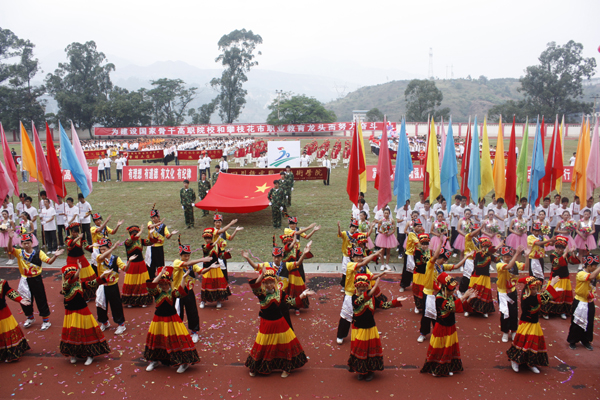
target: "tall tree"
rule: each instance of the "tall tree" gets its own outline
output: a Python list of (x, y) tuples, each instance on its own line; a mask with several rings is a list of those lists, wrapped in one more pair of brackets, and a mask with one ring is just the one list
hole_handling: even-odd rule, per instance
[(384, 117), (384, 114), (377, 108), (373, 108), (367, 112), (366, 117), (367, 122), (379, 122), (383, 121)]
[(191, 124), (210, 124), (210, 120), (216, 109), (218, 104), (218, 99), (216, 98), (207, 103), (201, 106), (196, 110), (192, 108), (189, 110), (188, 114), (192, 119)]
[(163, 78), (150, 82), (154, 88), (148, 91), (152, 106), (152, 121), (154, 124), (171, 126), (180, 125), (184, 122), (186, 115), (186, 109), (190, 102), (195, 98), (197, 89), (196, 87), (186, 88), (184, 80)]
[(430, 114), (436, 119), (443, 117), (448, 118), (450, 112), (449, 108), (435, 109), (440, 106), (443, 99), (443, 94), (436, 86), (434, 81), (428, 80), (422, 80), (414, 79), (409, 82), (405, 91), (405, 98), (407, 102), (407, 114), (406, 119), (409, 121), (427, 121)]
[(152, 105), (147, 90), (142, 88), (138, 91), (129, 92), (126, 88), (115, 87), (109, 94), (107, 99), (99, 102), (96, 107), (96, 113), (99, 123), (107, 127), (126, 127), (150, 125), (152, 120)]
[(326, 123), (335, 122), (337, 118), (334, 112), (326, 109), (321, 102), (314, 98), (303, 95), (293, 95), (290, 93), (284, 93), (282, 99), (275, 99), (267, 108), (272, 111), (267, 118), (267, 123), (272, 125), (293, 124), (316, 123)]
[[(254, 51), (259, 44), (262, 44), (262, 36), (255, 34), (251, 31), (241, 30), (235, 30), (221, 37), (218, 43), (218, 48), (222, 53), (214, 60), (221, 63), (225, 68), (222, 74), (221, 78), (213, 78), (210, 85), (219, 92), (217, 97), (219, 104), (219, 114), (223, 123), (232, 123), (237, 120), (246, 102), (247, 91), (243, 89), (243, 85), (248, 79), (246, 74), (259, 63), (253, 59), (255, 59)], [(260, 50), (256, 54), (261, 55)]]
[(59, 106), (59, 118), (73, 121), (78, 128), (88, 129), (91, 137), (93, 125), (100, 121), (95, 111), (99, 103), (107, 100), (107, 96), (113, 87), (110, 78), (110, 72), (116, 70), (113, 63), (105, 63), (106, 59), (104, 53), (97, 51), (95, 41), (89, 41), (84, 44), (74, 42), (65, 49), (68, 59), (68, 63), (60, 63), (54, 74), (48, 74), (46, 78), (46, 84), (49, 93), (53, 95)]

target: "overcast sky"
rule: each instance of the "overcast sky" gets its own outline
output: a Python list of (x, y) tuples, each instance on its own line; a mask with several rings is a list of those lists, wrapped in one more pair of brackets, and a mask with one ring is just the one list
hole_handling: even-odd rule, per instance
[(217, 42), (221, 36), (235, 29), (245, 28), (261, 35), (264, 43), (259, 48), (264, 55), (258, 57), (259, 68), (298, 73), (304, 71), (329, 76), (333, 65), (338, 67), (355, 63), (363, 67), (396, 70), (423, 77), (427, 76), (429, 64), (429, 47), (433, 49), (434, 76), (446, 78), (446, 66), (453, 65), (454, 78), (484, 75), (490, 78), (522, 76), (526, 66), (536, 64), (539, 55), (550, 41), (563, 44), (572, 39), (584, 45), (584, 56), (600, 58), (600, 1), (531, 0), (479, 1), (464, 0), (446, 1), (336, 1), (318, 0), (290, 1), (231, 0), (225, 1), (158, 1), (104, 0), (99, 2), (47, 0), (0, 0), (0, 27), (10, 29), (20, 37), (31, 40), (36, 46), (36, 53), (39, 59), (62, 50), (70, 43), (94, 40), (99, 50), (116, 60), (125, 59), (139, 65), (148, 65), (157, 61), (180, 60), (201, 68), (220, 68), (213, 62), (218, 53)]

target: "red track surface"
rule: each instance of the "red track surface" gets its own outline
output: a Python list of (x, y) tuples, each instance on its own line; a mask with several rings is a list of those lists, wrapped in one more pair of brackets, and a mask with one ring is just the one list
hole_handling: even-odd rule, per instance
[[(513, 373), (505, 354), (510, 345), (500, 342), (498, 311), (488, 318), (456, 316), (464, 372), (451, 377), (437, 378), (418, 372), (423, 365), (428, 343), (416, 343), (420, 316), (412, 312), (413, 303), (410, 290), (404, 293), (412, 299), (406, 301), (403, 308), (383, 311), (379, 310), (376, 316), (384, 350), (385, 371), (376, 374), (372, 382), (360, 382), (345, 369), (350, 347), (349, 337), (341, 347), (334, 342), (342, 299), (337, 276), (311, 276), (309, 286), (319, 292), (308, 310), (302, 310), (301, 317), (291, 316), (295, 331), (309, 358), (309, 363), (284, 380), (277, 371), (269, 376), (250, 377), (244, 364), (258, 328), (258, 305), (249, 288), (246, 274), (231, 275), (232, 296), (219, 311), (212, 304), (200, 311), (201, 333), (197, 347), (202, 362), (191, 367), (183, 374), (176, 374), (175, 368), (159, 367), (152, 372), (145, 372), (146, 363), (141, 357), (148, 327), (154, 311), (153, 307), (126, 309), (127, 330), (123, 336), (114, 336), (115, 324), (105, 333), (112, 351), (109, 356), (96, 358), (91, 366), (85, 367), (82, 360), (73, 366), (58, 351), (64, 309), (60, 294), (60, 279), (56, 271), (47, 271), (44, 279), (52, 313), (51, 320), (53, 326), (46, 332), (39, 331), (41, 321), (38, 315), (33, 327), (24, 331), (32, 349), (17, 363), (0, 365), (0, 398), (56, 399), (61, 398), (151, 399), (178, 398), (213, 399), (313, 399), (334, 398), (357, 399), (410, 398), (463, 399), (510, 398), (519, 399), (543, 396), (552, 398), (595, 399), (600, 397), (598, 377), (600, 346), (592, 353), (579, 346), (576, 351), (569, 350), (566, 339), (570, 322), (555, 318), (542, 322), (547, 343), (550, 365), (538, 376), (525, 368), (518, 374)], [(8, 279), (11, 287), (17, 288), (17, 269), (0, 268), (0, 277)], [(383, 292), (389, 297), (398, 295), (397, 282), (382, 282)], [(21, 308), (10, 300), (8, 305), (20, 324), (24, 319)], [(595, 336), (600, 329), (600, 324), (596, 321)], [(95, 304), (89, 303), (91, 311), (95, 314)]]

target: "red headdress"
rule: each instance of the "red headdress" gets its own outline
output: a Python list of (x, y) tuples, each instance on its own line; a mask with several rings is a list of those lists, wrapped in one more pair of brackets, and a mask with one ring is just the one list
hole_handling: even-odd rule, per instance
[(141, 230), (139, 226), (135, 225), (133, 225), (126, 228), (130, 235), (135, 235)]
[(501, 256), (512, 256), (513, 254), (513, 249), (509, 246), (503, 246), (500, 248), (500, 252)]
[(532, 231), (535, 230), (539, 231), (540, 229), (541, 231), (541, 223), (537, 222), (532, 225)]
[(350, 227), (354, 227), (358, 228), (358, 221), (355, 219), (351, 219)]
[(457, 286), (458, 284), (457, 280), (453, 278), (445, 272), (443, 272), (437, 277), (437, 281), (441, 286), (445, 287), (450, 290), (454, 290)]
[(355, 287), (358, 287), (363, 286), (368, 288), (370, 284), (370, 278), (368, 274), (356, 274), (354, 279), (354, 283)]
[(32, 242), (33, 240), (33, 234), (29, 233), (25, 233), (27, 234), (22, 234), (20, 237), (20, 241), (23, 242), (27, 241)]
[(518, 279), (518, 283), (525, 284), (528, 288), (542, 284), (542, 280), (537, 278), (533, 276), (529, 276)]
[(566, 248), (568, 244), (568, 238), (564, 236), (560, 235), (558, 236), (556, 236), (556, 240), (554, 246), (557, 247), (557, 246)]
[(216, 221), (223, 221), (223, 216), (220, 214), (215, 214), (213, 220)]
[(156, 208), (155, 210), (155, 203), (154, 203), (150, 213), (150, 217), (152, 218), (153, 217), (159, 217), (159, 212)]
[(279, 256), (283, 256), (283, 248), (281, 247), (274, 247), (272, 251), (272, 256), (275, 257)]
[(583, 262), (585, 266), (596, 265), (600, 264), (600, 257), (596, 255), (590, 255), (586, 257), (585, 257), (583, 261)]
[(182, 244), (180, 238), (180, 234), (178, 237), (179, 253), (180, 255), (185, 254), (191, 254), (191, 246), (186, 244)]
[(277, 280), (277, 271), (276, 269), (271, 267), (266, 267), (265, 270), (263, 277), (263, 281), (273, 280)]
[(98, 243), (100, 247), (111, 247), (112, 245), (111, 240), (107, 238), (103, 238), (99, 240)]
[(350, 251), (350, 253), (351, 257), (358, 256), (364, 256), (364, 252), (362, 248), (360, 247), (352, 247)]
[(419, 242), (422, 244), (429, 244), (430, 240), (429, 234), (425, 233), (422, 233), (418, 235)]
[(288, 219), (288, 224), (297, 224), (298, 222), (297, 217), (293, 217), (289, 216)]
[(214, 236), (214, 228), (205, 228), (202, 235), (203, 238), (213, 238)]
[(483, 237), (479, 238), (479, 243), (481, 247), (490, 247), (492, 246), (492, 242), (488, 237), (482, 236)]
[(102, 219), (101, 215), (98, 213), (96, 213), (92, 215), (92, 217), (93, 221), (100, 220)]
[(78, 270), (78, 266), (73, 264), (67, 264), (61, 268), (61, 273), (64, 279), (68, 279)]

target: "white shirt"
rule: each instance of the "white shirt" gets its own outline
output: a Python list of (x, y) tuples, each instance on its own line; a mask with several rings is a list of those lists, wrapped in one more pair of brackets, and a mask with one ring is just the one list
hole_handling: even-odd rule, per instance
[(77, 207), (78, 205), (79, 211), (79, 222), (82, 224), (87, 224), (91, 223), (91, 216), (89, 215), (86, 216), (86, 213), (92, 210), (92, 208), (89, 202), (85, 201), (83, 202), (85, 203), (78, 202)]
[(36, 230), (37, 230), (37, 221), (33, 221), (34, 217), (38, 216), (38, 211), (33, 207), (26, 208), (26, 206), (23, 211), (28, 213), (33, 224), (33, 229)]
[(433, 214), (433, 210), (431, 208), (427, 210), (426, 211), (424, 207), (419, 210), (420, 217), (425, 233), (429, 233), (431, 227)]
[[(41, 199), (40, 202), (38, 211), (40, 211), (45, 208), (44, 201), (44, 199)], [(55, 203), (52, 200), (48, 199), (50, 203), (50, 207), (54, 207)]]
[[(41, 222), (43, 225), (43, 230), (46, 231), (52, 231), (56, 230), (56, 210), (52, 207), (47, 208), (49, 209), (43, 208), (40, 213), (40, 218)], [(52, 219), (52, 221), (49, 220)]]
[(222, 172), (226, 172), (228, 169), (228, 162), (223, 160), (219, 162), (220, 169)]
[(419, 212), (424, 208), (424, 204), (420, 201), (419, 201), (414, 205), (413, 210), (415, 211), (419, 211)]
[(550, 226), (555, 228), (557, 224), (561, 218), (558, 214), (558, 210), (560, 209), (561, 205), (556, 205), (555, 203), (551, 203), (549, 207), (549, 214)]
[(329, 169), (331, 169), (331, 161), (328, 159), (324, 159), (323, 162), (323, 167), (325, 167)]
[(20, 216), (24, 210), (25, 208), (25, 207), (24, 203), (20, 202), (16, 204), (17, 214), (17, 219), (21, 217)]
[(574, 202), (570, 204), (570, 209), (572, 217), (575, 221), (579, 221), (580, 215), (579, 211), (580, 213), (581, 204), (577, 204)]
[(97, 162), (98, 166), (98, 170), (104, 170), (104, 160), (102, 159), (98, 159)]
[(307, 155), (303, 155), (300, 160), (300, 166), (303, 167), (308, 167), (309, 165), (309, 157)]
[(594, 219), (596, 225), (600, 225), (600, 202), (596, 203), (595, 203), (592, 210), (593, 210), (592, 215), (592, 219)]
[(480, 223), (481, 223), (487, 214), (488, 209), (485, 205), (482, 210), (479, 206), (475, 206), (477, 207), (471, 208), (472, 216), (477, 218), (476, 220)]
[[(79, 222), (79, 208), (78, 206), (74, 204), (73, 207), (69, 207), (68, 204), (65, 207), (66, 220), (65, 223), (67, 225), (74, 222)], [(74, 220), (73, 218), (75, 215)], [(73, 220), (71, 221), (72, 218)]]
[(550, 212), (549, 207), (547, 208), (543, 207), (541, 205), (537, 207), (535, 211), (536, 215), (535, 217), (537, 218), (537, 215), (538, 217), (540, 211), (544, 211), (546, 215), (545, 219), (548, 219), (550, 222), (549, 213)]
[(57, 225), (65, 225), (66, 220), (66, 216), (60, 214), (65, 214), (66, 205), (67, 204), (63, 202), (63, 203), (54, 205), (54, 208), (56, 212), (56, 221)]
[(576, 161), (576, 157), (574, 156), (573, 155), (570, 159), (570, 166), (574, 166)]
[[(508, 215), (508, 211), (507, 209), (502, 207), (503, 208), (497, 209), (499, 208), (495, 207), (493, 209), (494, 212), (496, 217), (501, 217), (497, 218), (498, 224), (501, 231), (504, 232), (505, 230), (505, 221), (501, 220), (500, 218), (506, 219), (507, 215)], [(510, 222), (507, 220), (506, 223)]]
[(410, 205), (406, 211), (403, 206), (402, 207), (396, 210), (397, 227), (398, 231), (401, 235), (405, 233), (406, 223), (410, 220), (411, 212), (412, 212), (410, 207)]
[(117, 158), (115, 162), (116, 164), (116, 169), (121, 171), (126, 164), (126, 162), (125, 158), (121, 157), (123, 158)]

